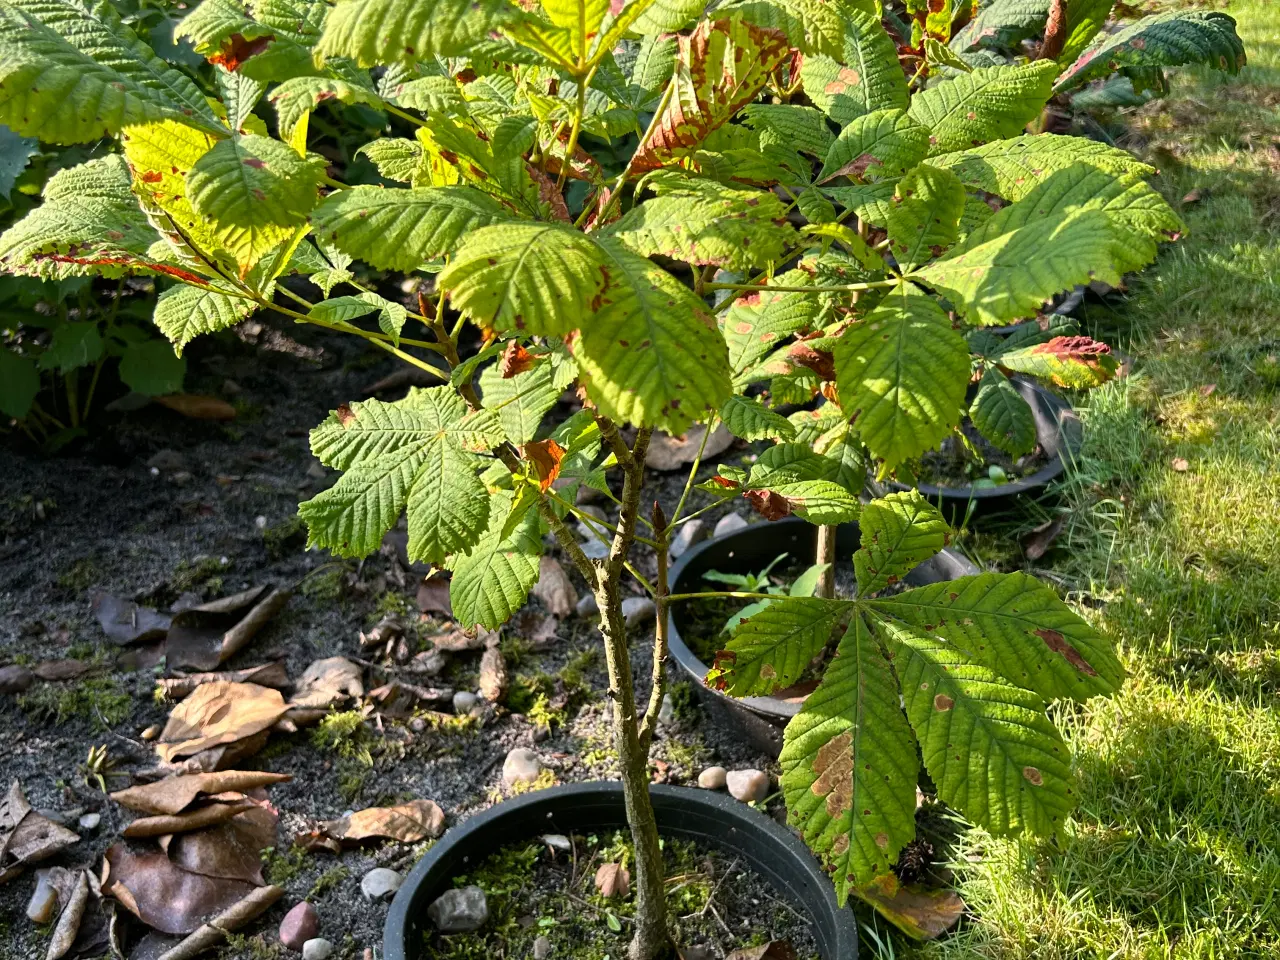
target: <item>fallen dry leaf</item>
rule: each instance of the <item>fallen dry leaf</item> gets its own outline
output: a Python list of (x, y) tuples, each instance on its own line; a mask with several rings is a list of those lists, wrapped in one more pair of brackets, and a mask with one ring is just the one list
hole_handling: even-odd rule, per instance
[(487, 634), (480, 632), (468, 632), (461, 630), (455, 630), (431, 638), (435, 649), (441, 651), (456, 653), (483, 649), (486, 645)]
[(1199, 386), (1198, 391), (1202, 397), (1207, 397), (1213, 395), (1216, 391), (1217, 387), (1216, 383), (1210, 383)]
[(491, 703), (499, 703), (507, 691), (509, 676), (502, 652), (498, 647), (491, 647), (486, 649), (481, 660), (479, 672), (478, 688), (482, 696)]
[(405, 626), (397, 617), (389, 616), (383, 618), (367, 633), (362, 631), (359, 635), (359, 643), (362, 650), (371, 650), (382, 647), (405, 634)]
[(630, 891), (630, 875), (628, 870), (617, 862), (610, 862), (601, 865), (595, 874), (594, 883), (599, 893), (606, 898), (626, 898)]
[(236, 419), (236, 410), (230, 403), (214, 397), (188, 394), (173, 394), (153, 398), (155, 402), (185, 417), (203, 420), (226, 421)]
[(187, 668), (207, 671), (212, 670), (243, 648), (254, 635), (282, 609), (289, 597), (288, 591), (275, 589), (267, 584), (241, 593), (187, 609), (175, 615), (167, 636), (167, 662), (170, 669)]
[(92, 611), (110, 641), (118, 645), (129, 645), (137, 643), (152, 642), (163, 639), (171, 624), (171, 617), (141, 606), (131, 601), (105, 593), (99, 593), (92, 600)]
[(127, 909), (150, 927), (167, 934), (186, 934), (192, 932), (213, 915), (227, 909), (251, 893), (256, 886), (242, 881), (208, 877), (183, 870), (173, 863), (164, 853), (157, 851), (135, 855), (122, 844), (115, 844), (106, 851), (102, 888), (104, 895), (115, 898)]
[(157, 753), (162, 760), (172, 762), (176, 757), (189, 756), (211, 748), (230, 744), (266, 731), (284, 715), (288, 708), (280, 691), (253, 684), (213, 682), (201, 686), (173, 710), (156, 745)]
[(363, 696), (364, 692), (362, 667), (343, 657), (333, 657), (315, 661), (308, 666), (298, 681), (295, 693), (290, 702), (290, 707), (323, 708)]
[(930, 889), (918, 884), (900, 885), (893, 874), (886, 874), (852, 891), (873, 906), (880, 914), (913, 939), (926, 940), (936, 938), (953, 926), (964, 912), (965, 904), (955, 891)]
[(564, 569), (558, 561), (548, 556), (542, 556), (539, 562), (539, 577), (533, 588), (533, 594), (547, 609), (554, 617), (565, 618), (572, 614), (578, 601), (577, 593)]
[(453, 616), (449, 595), (449, 581), (439, 577), (433, 577), (419, 584), (416, 600), (420, 612), (427, 613), (435, 612), (440, 613), (447, 617)]
[(83, 661), (72, 659), (63, 659), (43, 662), (32, 668), (33, 675), (42, 680), (55, 682), (79, 678), (92, 670), (94, 666)]
[(230, 671), (203, 672), (168, 678), (163, 678), (157, 681), (166, 698), (172, 701), (179, 701), (186, 698), (202, 684), (216, 682), (253, 683), (260, 686), (282, 689), (289, 686), (290, 682), (283, 661), (276, 661), (258, 666)]
[(414, 843), (437, 838), (443, 833), (445, 817), (440, 807), (432, 800), (418, 799), (409, 803), (392, 807), (368, 808), (339, 819), (320, 823), (311, 832), (299, 836), (295, 842), (306, 849), (325, 849), (338, 852), (343, 844), (352, 845), (375, 839), (388, 839), (406, 843)]
[(19, 780), (14, 780), (7, 795), (0, 802), (0, 878), (11, 879), (19, 874), (24, 867), (50, 857), (80, 840), (79, 835), (34, 811), (27, 802)]
[(178, 814), (143, 817), (132, 822), (123, 832), (123, 837), (131, 839), (172, 835), (199, 830), (225, 822), (240, 812), (253, 806), (252, 802), (243, 800), (224, 803), (215, 803), (195, 808)]
[(1066, 519), (1066, 515), (1059, 515), (1037, 526), (1020, 538), (1020, 543), (1023, 549), (1026, 559), (1034, 561), (1041, 558), (1062, 530)]
[(154, 952), (145, 952), (148, 939), (154, 944), (161, 938), (153, 931), (147, 935), (129, 960), (189, 960), (224, 942), (229, 934), (238, 931), (267, 910), (284, 895), (283, 887), (271, 885), (255, 888), (243, 899), (213, 917), (183, 940), (177, 943), (164, 943)]
[(88, 875), (83, 869), (77, 872), (76, 881), (66, 901), (51, 937), (45, 960), (59, 960), (70, 951), (78, 935), (90, 894), (90, 887)]
[(277, 813), (268, 804), (251, 804), (233, 818), (214, 827), (176, 836), (167, 844), (167, 853), (174, 864), (190, 872), (220, 879), (240, 880), (258, 885), (263, 884), (262, 855), (265, 849), (275, 846), (278, 821)]
[(762, 945), (735, 950), (726, 956), (726, 960), (796, 960), (796, 953), (790, 942), (778, 940)]
[(133, 810), (154, 815), (171, 815), (180, 813), (200, 795), (211, 796), (229, 793), (242, 793), (249, 790), (291, 780), (291, 775), (258, 771), (230, 771), (182, 775), (115, 792), (109, 796), (118, 803)]
[(1171, 460), (1170, 465), (1175, 472), (1187, 472), (1189, 469), (1189, 463), (1187, 459), (1179, 457)]

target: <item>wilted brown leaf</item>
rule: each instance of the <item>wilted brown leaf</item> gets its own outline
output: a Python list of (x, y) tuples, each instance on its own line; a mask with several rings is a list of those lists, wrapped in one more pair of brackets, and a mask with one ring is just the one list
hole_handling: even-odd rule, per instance
[(726, 960), (796, 960), (796, 953), (789, 941), (773, 941), (763, 945), (736, 950), (727, 955)]
[(179, 834), (199, 830), (225, 822), (244, 810), (254, 805), (251, 801), (243, 800), (224, 803), (215, 803), (202, 806), (177, 814), (138, 818), (123, 830), (123, 837), (132, 839)]
[(334, 657), (312, 662), (299, 679), (289, 707), (323, 708), (363, 696), (364, 692), (362, 667), (343, 657)]
[(414, 843), (437, 838), (443, 833), (445, 817), (440, 807), (432, 800), (420, 799), (406, 804), (390, 807), (369, 808), (339, 819), (319, 823), (313, 831), (299, 836), (295, 842), (307, 849), (327, 849), (337, 852), (344, 844), (348, 846), (375, 839), (388, 839), (406, 843)]
[(251, 893), (256, 885), (241, 881), (208, 877), (182, 870), (163, 853), (156, 851), (135, 855), (122, 844), (115, 844), (106, 851), (102, 888), (104, 895), (113, 897), (147, 925), (168, 934), (186, 934), (196, 929), (207, 919), (231, 906)]
[(894, 875), (886, 874), (863, 886), (854, 889), (854, 893), (869, 903), (882, 915), (902, 931), (916, 940), (929, 940), (939, 936), (953, 926), (965, 910), (965, 903), (955, 891), (930, 889), (918, 884), (900, 885)]
[(191, 668), (199, 670), (212, 670), (239, 651), (258, 631), (282, 609), (289, 597), (289, 592), (265, 585), (188, 609), (175, 615), (167, 636), (167, 661), (170, 668)]
[(744, 497), (758, 513), (770, 521), (779, 520), (791, 514), (792, 510), (791, 502), (784, 496), (774, 491), (766, 490), (748, 490), (743, 493)]
[(207, 749), (236, 742), (267, 730), (281, 718), (288, 709), (279, 691), (254, 684), (214, 682), (203, 685), (173, 710), (156, 746), (157, 753), (163, 761), (171, 761), (175, 758), (195, 754)]
[(594, 883), (599, 893), (606, 898), (626, 898), (630, 891), (630, 875), (628, 870), (617, 862), (610, 862), (601, 865), (595, 874)]
[(183, 416), (194, 419), (220, 421), (228, 421), (236, 418), (236, 409), (226, 401), (214, 397), (188, 394), (173, 394), (154, 398), (155, 402)]
[(214, 827), (174, 837), (166, 847), (170, 860), (176, 865), (190, 872), (221, 879), (239, 880), (259, 885), (264, 882), (262, 872), (262, 854), (265, 849), (276, 846), (278, 815), (268, 804), (251, 803), (233, 818)]
[(1041, 558), (1062, 530), (1066, 519), (1066, 515), (1059, 515), (1039, 525), (1020, 538), (1020, 542), (1026, 558), (1033, 561)]
[(46, 859), (80, 840), (79, 835), (44, 817), (29, 806), (19, 781), (14, 780), (7, 795), (0, 802), (0, 878), (11, 879), (19, 874), (24, 866)]
[(261, 686), (282, 689), (289, 686), (290, 682), (283, 661), (275, 661), (260, 666), (230, 671), (202, 672), (177, 677), (160, 679), (157, 683), (168, 700), (179, 701), (190, 695), (200, 685), (213, 682), (253, 683)]
[(422, 582), (418, 588), (416, 600), (419, 610), (424, 613), (438, 612), (449, 618), (453, 616), (449, 595), (449, 580), (437, 576)]
[(108, 639), (118, 645), (127, 645), (163, 639), (171, 623), (169, 616), (141, 606), (131, 601), (105, 593), (99, 593), (92, 600), (92, 610)]
[(492, 704), (501, 701), (507, 690), (509, 679), (507, 667), (501, 650), (496, 646), (486, 649), (481, 660), (479, 673), (478, 688), (482, 696)]
[(502, 379), (509, 379), (532, 368), (538, 358), (531, 353), (517, 340), (512, 340), (507, 345), (499, 361), (499, 371)]
[(545, 493), (559, 476), (561, 463), (566, 452), (553, 438), (525, 444), (521, 450), (523, 457), (532, 464), (536, 473), (540, 490)]
[(170, 815), (180, 813), (200, 795), (211, 796), (230, 792), (241, 793), (256, 788), (291, 780), (291, 775), (258, 771), (230, 771), (182, 775), (112, 793), (111, 798), (122, 805), (140, 812), (156, 815)]

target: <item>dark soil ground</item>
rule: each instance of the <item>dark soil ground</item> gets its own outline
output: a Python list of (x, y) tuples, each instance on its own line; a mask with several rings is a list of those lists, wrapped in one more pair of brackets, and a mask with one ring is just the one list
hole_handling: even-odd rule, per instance
[(954, 436), (946, 438), (938, 450), (925, 453), (921, 459), (919, 473), (920, 482), (948, 488), (955, 488), (990, 483), (989, 467), (995, 466), (1003, 470), (1009, 482), (1032, 475), (1047, 464), (1050, 458), (1039, 445), (1030, 453), (1014, 459), (984, 438), (966, 416), (960, 426), (971, 447), (964, 446)]
[[(53, 862), (97, 868), (125, 819), (84, 774), (90, 747), (105, 746), (115, 764), (112, 790), (128, 785), (130, 773), (155, 766), (154, 752), (139, 734), (166, 719), (170, 707), (152, 697), (159, 666), (127, 671), (91, 613), (92, 596), (103, 591), (163, 609), (185, 594), (211, 599), (266, 582), (297, 587), (287, 608), (224, 668), (239, 668), (282, 657), (295, 679), (316, 658), (360, 655), (357, 635), (389, 611), (412, 611), (417, 583), (389, 549), (362, 562), (336, 562), (325, 553), (306, 552), (295, 505), (337, 479), (309, 456), (306, 432), (340, 403), (368, 396), (368, 387), (395, 368), (342, 338), (267, 321), (191, 346), (187, 390), (230, 399), (239, 413), (230, 423), (190, 420), (155, 405), (129, 413), (101, 412), (87, 445), (48, 459), (9, 443), (0, 453), (0, 665), (74, 658), (94, 663), (91, 675), (63, 683), (38, 684), (22, 696), (0, 696), (0, 781), (20, 780), (33, 807), (65, 816), (98, 810), (102, 825)], [(367, 957), (366, 948), (380, 949), (386, 907), (361, 898), (359, 879), (374, 864), (405, 868), (426, 849), (392, 845), (335, 855), (290, 853), (288, 839), (314, 820), (369, 806), (426, 797), (440, 803), (451, 825), (503, 798), (502, 759), (515, 746), (534, 747), (559, 782), (613, 776), (601, 691), (606, 687), (591, 623), (571, 617), (546, 651), (531, 653), (516, 627), (505, 629), (503, 645), (518, 694), (572, 681), (568, 708), (557, 713), (546, 740), (526, 717), (503, 710), (482, 726), (445, 720), (411, 726), (392, 722), (360, 733), (372, 765), (317, 743), (309, 732), (274, 737), (265, 751), (241, 765), (291, 773), (294, 779), (271, 789), (271, 800), (281, 811), (280, 845), (268, 862), (267, 878), (286, 887), (286, 897), (223, 956), (276, 956), (276, 928), (285, 907), (307, 896), (318, 906), (322, 935), (339, 945), (338, 957)], [(654, 743), (655, 779), (690, 784), (707, 764), (771, 769), (768, 759), (702, 718), (689, 696), (674, 697), (682, 706)], [(0, 955), (17, 960), (44, 956), (49, 930), (27, 922), (23, 912), (35, 881), (31, 872), (0, 888)], [(437, 683), (474, 690), (479, 654), (462, 654)], [(683, 475), (655, 475), (652, 495), (674, 505)], [(646, 686), (648, 637), (636, 635), (632, 647), (638, 683)], [(382, 680), (367, 671), (366, 689)]]

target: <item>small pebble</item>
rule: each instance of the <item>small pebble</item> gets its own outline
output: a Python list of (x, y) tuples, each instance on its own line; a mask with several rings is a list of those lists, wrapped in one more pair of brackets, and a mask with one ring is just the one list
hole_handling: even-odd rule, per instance
[(155, 739), (159, 736), (161, 729), (159, 725), (151, 725), (144, 729), (140, 734), (140, 738), (145, 741), (151, 741)]
[(7, 694), (17, 694), (26, 691), (32, 684), (35, 678), (33, 672), (25, 666), (17, 665), (13, 665), (0, 668), (0, 695)]
[(510, 786), (518, 782), (531, 782), (537, 779), (543, 768), (541, 761), (535, 752), (527, 748), (519, 747), (509, 751), (503, 765), (503, 781), (505, 785)]
[(689, 550), (693, 545), (706, 536), (708, 532), (706, 523), (700, 517), (682, 524), (679, 528), (676, 536), (670, 544), (669, 552), (671, 559), (677, 559)]
[(101, 821), (101, 815), (97, 813), (87, 813), (78, 818), (78, 825), (81, 830), (87, 832), (91, 832), (97, 829)]
[(713, 790), (717, 790), (725, 788), (727, 781), (727, 770), (721, 766), (712, 766), (702, 771), (698, 777), (698, 784), (701, 788)]
[(713, 532), (713, 536), (717, 538), (733, 533), (739, 530), (744, 529), (748, 526), (747, 522), (740, 514), (733, 512), (726, 515), (719, 520), (716, 525)]
[(306, 942), (315, 937), (318, 931), (319, 919), (314, 906), (305, 900), (297, 904), (287, 912), (280, 925), (278, 934), (281, 944), (291, 951), (297, 952), (302, 950)]
[(554, 850), (562, 852), (572, 852), (572, 843), (567, 836), (558, 834), (550, 834), (539, 837), (548, 847)]
[(361, 890), (365, 897), (372, 901), (377, 901), (390, 898), (399, 888), (403, 880), (402, 876), (395, 871), (387, 868), (374, 868), (364, 875), (361, 881)]
[(587, 593), (578, 600), (575, 609), (577, 616), (586, 619), (591, 619), (597, 617), (600, 612), (594, 594)]
[(737, 799), (744, 802), (759, 802), (764, 800), (770, 792), (770, 780), (767, 774), (761, 771), (753, 769), (730, 771), (726, 775), (726, 785), (730, 794)]
[(470, 714), (479, 705), (479, 697), (474, 693), (467, 691), (458, 691), (453, 695), (452, 702), (454, 713), (460, 716), (465, 716)]
[(482, 889), (476, 886), (469, 886), (450, 890), (434, 901), (428, 908), (428, 916), (440, 931), (446, 933), (471, 931), (479, 929), (487, 921), (489, 914), (486, 898)]
[(580, 545), (583, 552), (589, 559), (603, 559), (609, 555), (609, 546), (595, 539), (585, 542)]
[(254, 521), (255, 528), (260, 531), (265, 530), (268, 524), (267, 518), (263, 515), (257, 515)]
[(656, 608), (654, 602), (646, 597), (630, 597), (622, 601), (621, 610), (628, 628), (644, 624), (653, 620)]
[(303, 946), (302, 951), (303, 960), (327, 960), (334, 951), (335, 947), (329, 940), (322, 938), (314, 938), (306, 941)]
[(668, 693), (664, 698), (659, 709), (658, 717), (659, 723), (665, 726), (670, 726), (676, 722), (676, 717), (674, 703), (672, 696)]
[(26, 910), (26, 915), (32, 922), (42, 924), (51, 921), (55, 915), (58, 902), (58, 897), (56, 889), (43, 872), (38, 877), (37, 884)]
[(551, 942), (544, 936), (540, 936), (534, 940), (532, 953), (534, 960), (547, 960), (551, 953), (552, 947)]

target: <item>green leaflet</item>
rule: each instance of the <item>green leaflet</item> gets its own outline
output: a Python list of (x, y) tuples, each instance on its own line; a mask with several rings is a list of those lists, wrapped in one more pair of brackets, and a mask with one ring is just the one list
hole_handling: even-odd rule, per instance
[(1019, 201), (1042, 182), (1060, 171), (1079, 163), (1087, 165), (1117, 176), (1125, 174), (1146, 176), (1155, 173), (1155, 169), (1139, 161), (1126, 151), (1086, 138), (1049, 134), (1026, 135), (996, 141), (976, 148), (937, 155), (930, 158), (929, 164), (954, 172), (965, 185), (993, 193), (1012, 201)]
[(128, 169), (120, 156), (109, 156), (57, 172), (44, 187), (43, 202), (0, 236), (0, 264), (9, 272), (53, 279), (92, 273), (116, 277), (127, 271), (144, 270), (153, 264), (148, 251), (157, 238), (131, 191)]
[(180, 284), (163, 291), (156, 302), (153, 320), (155, 324), (180, 354), (183, 347), (197, 336), (231, 327), (248, 317), (258, 306), (252, 301), (214, 291)]
[(923, 587), (867, 603), (879, 616), (888, 617), (935, 635), (962, 652), (964, 656), (1047, 699), (1068, 698), (1081, 701), (1093, 696), (1117, 691), (1125, 675), (1109, 642), (1066, 606), (1051, 589), (1027, 573), (983, 574)]
[(95, 321), (72, 321), (55, 327), (48, 347), (38, 360), (38, 367), (42, 370), (55, 369), (63, 374), (94, 364), (103, 354), (106, 345)]
[(803, 89), (815, 106), (844, 127), (860, 116), (883, 109), (906, 109), (910, 99), (906, 79), (898, 60), (895, 44), (881, 25), (877, 14), (845, 6), (845, 34), (842, 52), (831, 57), (818, 55), (805, 57), (801, 70)]
[(731, 188), (712, 181), (663, 177), (650, 184), (660, 195), (638, 205), (604, 231), (644, 257), (659, 254), (692, 264), (721, 266), (741, 270), (779, 260), (798, 237), (793, 227), (786, 223), (782, 201), (772, 192)]
[(679, 37), (679, 52), (673, 79), (674, 91), (665, 110), (656, 120), (631, 161), (632, 172), (642, 172), (662, 167), (690, 152), (712, 132), (727, 123), (741, 107), (754, 100), (773, 70), (789, 52), (788, 42), (780, 32), (755, 26), (739, 19), (702, 20), (692, 34)]
[(40, 378), (34, 362), (29, 357), (21, 356), (7, 348), (0, 350), (0, 414), (20, 420), (26, 416), (40, 390)]
[(146, 339), (127, 342), (122, 351), (118, 370), (121, 381), (131, 390), (144, 396), (161, 396), (181, 392), (186, 371), (186, 361), (175, 353), (173, 347), (160, 339)]
[(843, 602), (813, 598), (784, 598), (773, 603), (753, 616), (741, 622), (725, 650), (718, 652), (705, 680), (706, 685), (734, 696), (766, 696), (797, 681), (808, 664), (826, 645), (833, 630), (847, 610)]
[(767, 510), (780, 515), (793, 514), (816, 524), (839, 524), (857, 519), (860, 508), (858, 497), (861, 488), (850, 490), (836, 480), (846, 465), (821, 455), (801, 444), (781, 443), (765, 451), (752, 467), (744, 486), (750, 491), (768, 491), (772, 496), (765, 500), (765, 513), (775, 519)]
[(1067, 23), (1068, 35), (1061, 53), (1056, 59), (1061, 63), (1071, 63), (1085, 49), (1103, 27), (1111, 13), (1115, 0), (1074, 0), (1067, 7)]
[(401, 511), (408, 509), (409, 559), (440, 564), (447, 556), (472, 547), (487, 528), (489, 497), (477, 474), (479, 459), (465, 449), (457, 434), (466, 414), (466, 405), (448, 386), (415, 391), (397, 404), (373, 400), (342, 407), (311, 433), (312, 452), (323, 464), (345, 472), (334, 486), (300, 505), (299, 512), (309, 527), (309, 545), (321, 546), (341, 556), (364, 556), (378, 548), (385, 533), (394, 525)]
[[(706, 5), (702, 0), (630, 0), (604, 39), (615, 44), (620, 37), (620, 30), (626, 29), (645, 38), (676, 32), (687, 26), (693, 19), (703, 13)], [(600, 46), (605, 49), (605, 42)]]
[(924, 158), (929, 149), (929, 132), (901, 109), (885, 109), (859, 116), (843, 129), (828, 152), (818, 179), (824, 183), (839, 176), (846, 176), (858, 181), (883, 179), (904, 173)]
[[(950, 299), (975, 324), (994, 325), (1032, 315), (1054, 294), (1095, 279), (1114, 284), (1120, 280), (1114, 265), (1115, 229), (1106, 214), (1098, 210), (1080, 210), (1058, 219), (1037, 219), (999, 234), (992, 225), (1009, 226), (1012, 222), (998, 214), (950, 251), (947, 256), (916, 271), (911, 277), (929, 285)], [(1001, 212), (1017, 209), (1025, 200)]]
[(845, 26), (841, 6), (821, 0), (735, 0), (717, 9), (725, 13), (740, 14), (748, 21), (762, 27), (778, 30), (788, 38), (791, 46), (808, 55), (840, 56), (844, 46)]
[(307, 315), (318, 321), (334, 324), (345, 323), (376, 311), (380, 328), (390, 337), (395, 345), (399, 346), (399, 336), (407, 317), (407, 310), (402, 304), (388, 300), (371, 291), (366, 291), (354, 296), (345, 296), (326, 300), (314, 305)]
[(1041, 698), (966, 658), (962, 651), (932, 636), (893, 622), (877, 625), (892, 645), (894, 669), (899, 679), (909, 721), (920, 742), (925, 767), (937, 786), (939, 797), (996, 836), (1028, 832), (1048, 836), (1061, 828), (1074, 803), (1069, 751), (1053, 723), (1045, 715), (1045, 705)]
[(1200, 63), (1234, 74), (1246, 63), (1245, 49), (1237, 34), (1235, 20), (1226, 14), (1214, 11), (1163, 12), (1146, 17), (1115, 33), (1101, 36), (1079, 55), (1078, 59), (1057, 78), (1053, 91), (1058, 92), (1078, 86), (1122, 68), (1158, 67)]
[(406, 272), (418, 269), (423, 263), (459, 249), (459, 243), (479, 229), (507, 219), (509, 213), (495, 200), (468, 185), (407, 189), (387, 189), (371, 186), (360, 186), (332, 193), (312, 212), (311, 221), (316, 235), (332, 242), (338, 249), (375, 267)]
[[(564, 376), (559, 374), (550, 359), (536, 364), (533, 368), (510, 378), (503, 378), (497, 366), (488, 366), (479, 376), (479, 385), (485, 407), (498, 412), (504, 434), (513, 444), (522, 445), (535, 438), (545, 415), (556, 403), (565, 387)], [(568, 364), (569, 370), (571, 381), (572, 365)]]
[(758, 399), (735, 395), (729, 398), (721, 409), (720, 416), (726, 427), (734, 436), (750, 441), (765, 439), (792, 440), (795, 436), (795, 428), (787, 418), (763, 405)]
[(480, 228), (464, 236), (449, 265), (437, 276), (438, 288), (447, 291), (452, 305), (479, 325), (530, 335), (554, 336), (566, 334), (600, 309), (597, 300), (610, 284), (606, 259), (596, 241), (564, 225), (520, 222)]
[[(376, 107), (382, 107), (382, 100), (370, 90), (339, 79), (319, 77), (295, 77), (285, 81), (276, 87), (269, 99), (275, 107), (278, 119), (280, 137), (301, 151), (305, 149), (307, 123), (311, 112), (322, 102), (334, 100), (347, 104), (361, 103)], [(295, 136), (301, 124), (301, 142), (295, 142)]]
[(1038, 115), (1050, 97), (1057, 66), (1051, 61), (1037, 61), (1023, 65), (982, 68), (946, 79), (913, 96), (908, 113), (911, 118), (929, 130), (929, 156), (968, 149), (990, 141), (1018, 135)]
[[(977, 16), (956, 35), (951, 45), (956, 52), (965, 53), (979, 48), (1015, 50), (1023, 40), (1043, 35), (1052, 0), (995, 0), (988, 5), (982, 5)], [(1069, 8), (1079, 1), (1073, 0)]]
[(899, 705), (897, 686), (890, 666), (860, 615), (855, 615), (822, 679), (784, 731), (780, 784), (785, 795), (789, 823), (802, 831), (806, 842), (830, 868), (840, 905), (845, 903), (851, 888), (889, 871), (902, 848), (915, 836), (916, 787), (918, 766), (914, 736)]
[(468, 629), (478, 625), (495, 631), (526, 603), (529, 592), (537, 581), (542, 544), (537, 511), (525, 508), (510, 531), (504, 535), (515, 498), (512, 493), (502, 491), (492, 495), (488, 528), (469, 553), (454, 555), (449, 564), (452, 571), (449, 590), (451, 608), (460, 625)]
[(577, 315), (582, 325), (579, 336), (571, 345), (586, 392), (602, 413), (617, 421), (662, 428), (677, 436), (708, 413), (718, 411), (731, 393), (726, 345), (704, 304), (666, 271), (607, 238), (598, 246), (605, 259), (601, 272), (607, 285), (600, 308)]
[(864, 507), (859, 522), (862, 548), (855, 553), (853, 559), (859, 595), (867, 597), (900, 580), (919, 564), (941, 551), (950, 541), (950, 530), (938, 511), (915, 490), (892, 494), (870, 502)]
[(906, 272), (938, 256), (958, 238), (960, 220), (965, 207), (965, 192), (959, 178), (949, 171), (922, 162), (903, 177), (896, 186), (894, 203), (890, 211), (887, 225), (890, 248), (901, 271)]
[(1085, 336), (1054, 337), (1047, 342), (1002, 353), (998, 362), (1002, 367), (1052, 382), (1056, 386), (1072, 389), (1089, 389), (1100, 385), (1113, 377), (1119, 365), (1107, 345)]
[(418, 186), (425, 155), (422, 145), (415, 141), (402, 138), (385, 138), (372, 141), (360, 147), (355, 153), (365, 155), (377, 168), (380, 175), (384, 178)]
[(174, 118), (212, 132), (224, 132), (201, 93), (188, 77), (160, 59), (125, 26), (109, 0), (6, 0), (0, 7), (0, 122), (18, 133), (54, 143), (85, 143), (118, 133), (127, 125)]
[(959, 421), (970, 368), (968, 346), (933, 300), (908, 283), (896, 288), (866, 319), (848, 328), (834, 349), (840, 405), (873, 456), (883, 459), (886, 471), (935, 447)]
[(195, 213), (211, 222), (214, 236), (235, 258), (245, 273), (268, 251), (306, 223), (307, 215), (316, 204), (325, 162), (318, 156), (301, 157), (285, 144), (265, 137), (252, 135), (218, 142), (192, 166), (187, 178), (188, 197)]
[[(721, 331), (728, 345), (729, 361), (735, 387), (740, 387), (754, 379), (752, 372), (759, 362), (776, 348), (784, 339), (801, 330), (812, 328), (817, 324), (822, 307), (817, 298), (808, 294), (793, 292), (774, 293), (766, 290), (753, 292), (737, 298), (722, 316)], [(804, 271), (793, 270), (774, 278), (780, 286), (807, 285), (812, 279)]]
[(1034, 415), (1028, 403), (1004, 374), (997, 368), (991, 367), (984, 374), (968, 414), (974, 426), (984, 437), (1001, 450), (1016, 458), (1032, 451), (1036, 447), (1037, 435)]
[(427, 4), (414, 0), (338, 0), (327, 18), (317, 49), (321, 57), (349, 57), (363, 67), (400, 63), (410, 64), (434, 56), (458, 56), (467, 54), (471, 47), (484, 40), (497, 28), (516, 19), (518, 9), (502, 0), (437, 0)]
[(825, 157), (835, 139), (822, 113), (815, 108), (789, 104), (756, 103), (748, 105), (743, 111), (747, 124), (759, 133), (761, 146), (773, 145), (790, 148), (818, 157)]

